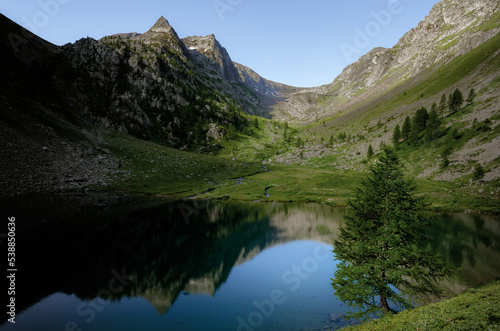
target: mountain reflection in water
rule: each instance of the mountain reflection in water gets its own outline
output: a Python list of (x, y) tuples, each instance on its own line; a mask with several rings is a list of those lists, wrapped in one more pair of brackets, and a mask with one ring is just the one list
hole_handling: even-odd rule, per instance
[[(164, 319), (156, 326), (176, 330), (190, 330), (186, 327), (203, 316), (202, 325), (218, 325), (219, 330), (252, 329), (260, 322), (257, 314), (251, 315), (253, 306), (262, 319), (258, 329), (277, 329), (294, 327), (313, 330), (324, 326), (333, 328), (344, 325), (339, 315), (347, 310), (333, 295), (330, 282), (334, 267), (333, 255), (323, 262), (313, 257), (319, 246), (328, 252), (342, 222), (345, 209), (312, 204), (278, 204), (195, 201), (168, 201), (149, 198), (113, 198), (111, 203), (104, 197), (104, 203), (96, 204), (94, 200), (85, 207), (73, 205), (74, 209), (60, 204), (64, 214), (47, 217), (47, 211), (30, 209), (28, 213), (18, 210), (18, 222), (26, 221), (17, 232), (18, 256), (24, 268), (19, 273), (17, 303), (19, 326), (28, 316), (32, 306), (42, 309), (40, 305), (62, 317), (56, 324), (63, 331), (71, 321), (82, 330), (103, 330), (117, 327), (120, 316), (139, 316), (148, 320), (154, 319), (148, 307), (153, 306), (157, 316)], [(450, 296), (468, 287), (494, 279), (500, 274), (499, 219), (495, 217), (459, 214), (439, 214), (439, 220), (430, 232), (432, 236), (431, 247), (457, 266), (463, 267), (457, 280), (442, 283)], [(315, 270), (313, 277), (320, 277), (293, 291), (289, 291), (301, 276), (311, 276), (306, 273), (286, 274), (288, 268), (302, 264), (305, 270)], [(145, 320), (121, 326), (127, 330), (139, 329), (149, 323)], [(278, 303), (285, 297), (289, 298), (278, 311), (275, 303), (269, 318), (265, 315), (271, 310), (272, 294)], [(37, 330), (43, 330), (43, 325), (54, 329), (54, 321), (44, 321), (41, 314)], [(2, 328), (9, 330), (22, 330), (7, 322)], [(268, 311), (255, 308), (263, 302), (267, 303)], [(315, 302), (319, 303), (328, 310), (315, 309)], [(305, 321), (288, 324), (294, 317)], [(273, 279), (278, 279), (278, 283), (268, 284)], [(224, 315), (227, 322), (217, 320)], [(320, 289), (323, 294), (311, 295)], [(251, 280), (261, 277), (257, 284)], [(274, 289), (282, 289), (281, 296)], [(104, 306), (106, 314), (99, 314)], [(238, 305), (247, 307), (239, 311)], [(309, 252), (303, 257), (299, 252)], [(215, 296), (220, 301), (210, 301)], [(258, 302), (252, 303), (252, 295)], [(86, 323), (91, 319), (97, 322)]]

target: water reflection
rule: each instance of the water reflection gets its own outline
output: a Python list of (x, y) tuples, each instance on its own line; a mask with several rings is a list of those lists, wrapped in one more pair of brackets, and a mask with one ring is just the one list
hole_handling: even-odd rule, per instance
[(454, 295), (459, 293), (468, 287), (476, 286), (497, 279), (500, 275), (500, 218), (494, 216), (474, 214), (455, 213), (453, 214), (437, 214), (436, 221), (429, 233), (431, 237), (430, 245), (434, 251), (439, 252), (446, 260), (459, 269), (456, 281), (443, 284), (448, 290), (448, 296)]
[[(334, 267), (333, 257), (324, 261), (314, 260), (315, 249), (323, 243), (329, 245), (337, 235), (345, 210), (319, 205), (179, 201), (168, 201), (149, 198), (134, 199), (97, 197), (103, 203), (89, 202), (83, 207), (70, 199), (72, 208), (62, 201), (56, 204), (64, 213), (53, 211), (54, 201), (48, 202), (49, 210), (27, 208), (16, 210), (17, 219), (23, 222), (18, 231), (18, 256), (23, 266), (19, 273), (17, 297), (19, 312), (33, 306), (42, 311), (33, 322), (39, 330), (65, 329), (74, 320), (84, 330), (117, 329), (118, 321), (128, 316), (128, 321), (121, 329), (136, 330), (146, 321), (155, 321), (150, 330), (168, 325), (169, 329), (190, 330), (186, 325), (201, 319), (205, 324), (217, 325), (223, 316), (228, 322), (226, 329), (237, 329), (236, 318), (241, 317), (248, 325), (239, 329), (254, 329), (249, 320), (253, 300), (272, 300), (272, 291), (279, 288), (289, 300), (266, 321), (269, 328), (290, 330), (294, 327), (308, 329), (341, 326), (343, 322), (339, 315), (347, 309), (335, 301), (330, 285)], [(493, 279), (500, 275), (499, 218), (475, 215), (443, 214), (431, 231), (432, 239), (430, 245), (454, 264), (463, 268), (458, 280), (444, 284), (453, 294), (467, 287)], [(301, 266), (305, 260), (307, 272), (317, 264), (316, 279), (292, 292), (291, 287), (302, 279), (301, 274), (293, 274), (292, 265)], [(86, 323), (95, 320), (104, 306), (108, 317), (95, 323)], [(22, 330), (16, 326), (4, 324), (7, 330)], [(59, 316), (57, 321), (49, 321), (47, 316)], [(290, 274), (282, 275), (288, 270), (292, 270)], [(321, 310), (314, 302), (321, 303)], [(139, 317), (137, 322), (130, 316)]]

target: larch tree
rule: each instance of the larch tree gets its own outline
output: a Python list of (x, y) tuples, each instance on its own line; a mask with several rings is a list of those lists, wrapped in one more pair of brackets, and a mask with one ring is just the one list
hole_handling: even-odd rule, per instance
[(364, 319), (378, 315), (392, 314), (396, 308), (405, 309), (413, 307), (415, 299), (421, 296), (438, 295), (442, 292), (436, 282), (443, 277), (450, 276), (453, 271), (441, 258), (425, 246), (428, 239), (426, 232), (432, 220), (423, 212), (425, 204), (421, 198), (415, 196), (416, 187), (413, 181), (404, 177), (401, 163), (393, 149), (386, 148), (379, 154), (376, 164), (371, 167), (371, 172), (367, 179), (362, 182), (354, 200), (349, 201), (349, 208), (338, 238), (333, 245), (333, 252), (338, 262), (332, 283), (335, 294), (342, 302), (356, 309), (348, 313), (348, 318)]
[(397, 147), (401, 139), (401, 130), (399, 124), (397, 124), (393, 132), (393, 144), (396, 148)]
[(411, 132), (411, 126), (412, 128), (411, 120), (409, 116), (406, 117), (401, 130), (401, 135), (404, 140), (405, 140), (409, 139)]

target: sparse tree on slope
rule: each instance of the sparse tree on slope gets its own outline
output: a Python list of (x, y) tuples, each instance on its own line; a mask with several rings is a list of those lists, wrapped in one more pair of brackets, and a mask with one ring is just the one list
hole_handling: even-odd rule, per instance
[(425, 129), (426, 128), (427, 122), (429, 115), (426, 108), (422, 107), (423, 108), (418, 109), (413, 118), (414, 126), (418, 131), (419, 132)]
[(475, 180), (479, 180), (483, 178), (485, 173), (483, 167), (479, 164), (477, 164), (474, 169), (473, 174), (473, 179)]
[(443, 94), (440, 101), (438, 108), (439, 114), (441, 118), (444, 117), (445, 111), (447, 107), (447, 99), (445, 94)]
[(434, 102), (431, 107), (431, 112), (434, 111), (438, 112), (437, 111), (437, 107), (438, 108), (437, 104)]
[(476, 96), (475, 90), (473, 89), (471, 89), (468, 96), (466, 101), (468, 105), (471, 105), (473, 103)]
[(395, 147), (397, 147), (401, 138), (401, 132), (399, 124), (397, 124), (393, 132), (393, 143)]
[(462, 106), (464, 101), (463, 96), (460, 90), (457, 88), (449, 97), (449, 107), (451, 114), (460, 110)]
[(410, 137), (411, 131), (411, 120), (409, 116), (407, 116), (402, 127), (401, 134), (403, 139), (406, 140)]
[(431, 221), (423, 212), (425, 205), (421, 198), (415, 197), (416, 188), (414, 182), (405, 178), (402, 171), (402, 166), (396, 154), (392, 149), (387, 148), (379, 155), (376, 165), (371, 167), (371, 173), (358, 190), (356, 195), (357, 199), (349, 201), (349, 208), (338, 238), (334, 243), (333, 251), (338, 262), (332, 283), (335, 294), (341, 301), (358, 310), (349, 312), (351, 318), (363, 319), (375, 315), (387, 314), (393, 312), (392, 304), (404, 309), (413, 307), (413, 301), (417, 296), (438, 295), (442, 292), (436, 284), (439, 278), (451, 275), (452, 270), (443, 260), (424, 245), (427, 240), (426, 232)]
[(367, 155), (367, 159), (371, 159), (373, 157), (374, 153), (372, 145), (370, 144), (368, 148)]
[(329, 146), (332, 147), (333, 147), (333, 146), (335, 142), (334, 136), (332, 134), (329, 141)]
[(429, 140), (433, 140), (437, 130), (438, 130), (441, 124), (441, 119), (440, 119), (436, 109), (434, 107), (433, 110), (430, 112), (429, 117), (427, 121), (426, 132), (427, 130), (427, 135)]

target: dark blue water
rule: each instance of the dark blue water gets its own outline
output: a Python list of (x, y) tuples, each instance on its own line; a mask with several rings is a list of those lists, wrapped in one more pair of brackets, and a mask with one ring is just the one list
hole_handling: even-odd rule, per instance
[[(277, 330), (315, 330), (334, 329), (347, 325), (341, 315), (350, 309), (336, 299), (330, 284), (335, 267), (331, 244), (342, 221), (344, 210), (318, 205), (204, 202), (142, 201), (139, 205), (118, 199), (105, 207), (79, 209), (76, 214), (54, 215), (40, 211), (24, 217), (21, 211), (18, 219), (27, 219), (18, 234), (19, 258), (23, 261), (19, 268), (16, 324), (3, 321), (2, 330)], [(432, 247), (462, 269), (458, 279), (446, 283), (448, 295), (453, 295), (467, 287), (488, 281), (500, 275), (499, 218), (474, 215), (442, 215), (433, 232)]]

